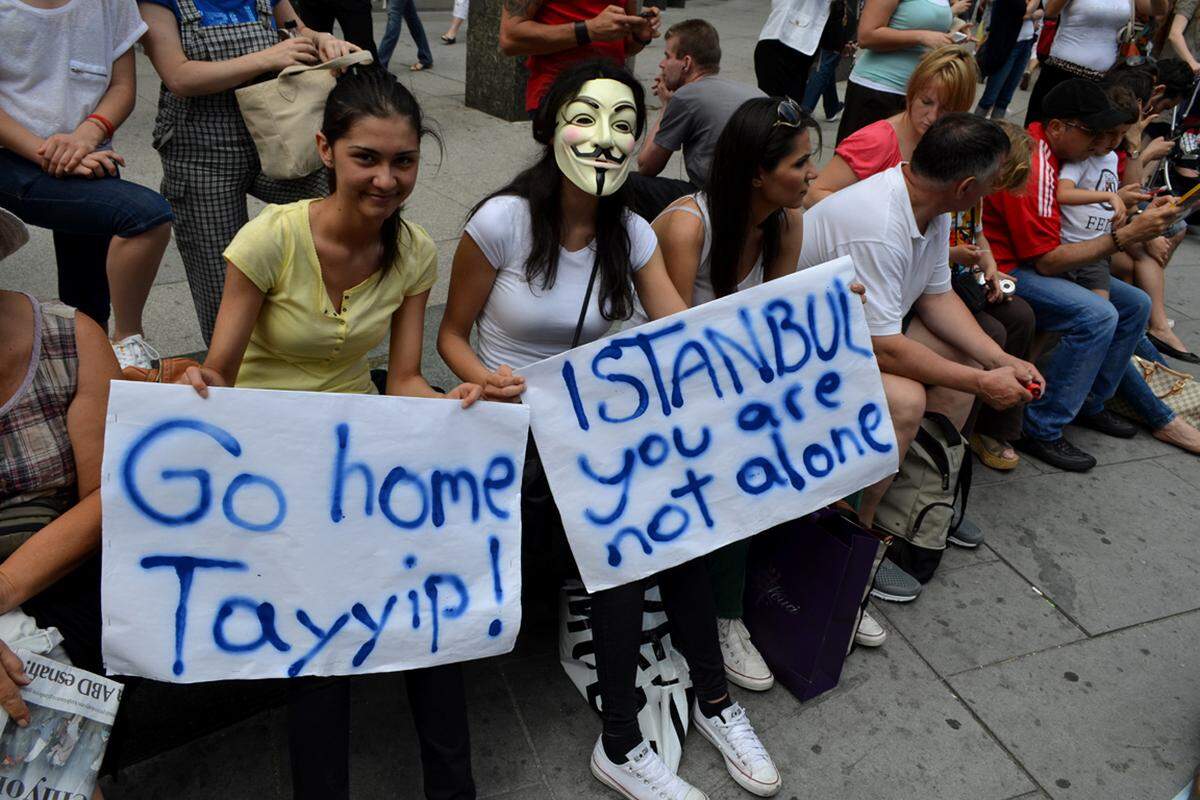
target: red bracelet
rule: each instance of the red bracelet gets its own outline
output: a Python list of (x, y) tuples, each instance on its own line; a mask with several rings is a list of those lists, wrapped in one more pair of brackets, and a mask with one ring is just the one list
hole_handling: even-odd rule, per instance
[(94, 113), (87, 116), (84, 120), (93, 120), (100, 124), (106, 134), (106, 138), (110, 139), (114, 136), (116, 129), (112, 122), (105, 117), (99, 114)]

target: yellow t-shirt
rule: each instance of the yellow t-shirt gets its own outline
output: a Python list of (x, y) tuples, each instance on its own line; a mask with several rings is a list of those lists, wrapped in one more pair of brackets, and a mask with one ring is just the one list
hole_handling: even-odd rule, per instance
[(238, 387), (350, 393), (376, 393), (369, 375), (367, 355), (389, 332), (391, 319), (406, 297), (424, 293), (436, 283), (437, 249), (424, 229), (410, 222), (400, 227), (398, 256), (390, 267), (377, 272), (344, 293), (340, 312), (336, 312), (324, 285), (309, 221), (309, 199), (286, 205), (270, 205), (238, 232), (223, 255), (266, 295), (235, 382)]

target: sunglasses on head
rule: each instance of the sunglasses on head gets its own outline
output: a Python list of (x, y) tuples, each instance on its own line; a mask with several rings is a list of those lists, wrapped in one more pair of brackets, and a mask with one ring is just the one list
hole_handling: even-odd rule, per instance
[(785, 97), (778, 105), (776, 111), (777, 119), (774, 125), (777, 126), (781, 125), (793, 128), (800, 128), (803, 118), (803, 113), (799, 105), (794, 100)]

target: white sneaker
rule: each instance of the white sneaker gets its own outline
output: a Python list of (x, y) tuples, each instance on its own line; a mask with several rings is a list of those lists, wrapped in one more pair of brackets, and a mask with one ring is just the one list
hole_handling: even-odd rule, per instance
[(604, 751), (602, 740), (598, 739), (594, 747), (590, 764), (591, 772), (600, 782), (613, 789), (629, 800), (708, 800), (707, 795), (690, 785), (673, 773), (645, 739), (628, 753), (626, 763), (614, 764)]
[(769, 797), (777, 793), (781, 786), (781, 779), (777, 769), (752, 727), (743, 707), (735, 701), (716, 718), (708, 718), (700, 711), (698, 702), (693, 704), (692, 719), (700, 733), (719, 750), (722, 756), (727, 770), (733, 779), (746, 790), (758, 796)]
[(865, 610), (855, 634), (856, 643), (865, 647), (879, 647), (887, 640), (887, 631)]
[(767, 691), (774, 685), (774, 677), (761, 655), (752, 643), (749, 633), (740, 619), (731, 619), (717, 618), (719, 643), (728, 680), (738, 686), (754, 691)]
[(121, 369), (132, 366), (149, 370), (153, 368), (155, 362), (161, 359), (160, 354), (139, 334), (134, 334), (119, 341), (111, 343)]

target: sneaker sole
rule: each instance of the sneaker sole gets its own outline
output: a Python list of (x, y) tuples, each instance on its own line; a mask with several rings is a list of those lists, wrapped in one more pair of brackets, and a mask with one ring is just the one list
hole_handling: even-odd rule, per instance
[(858, 645), (865, 647), (874, 648), (879, 647), (884, 644), (887, 638), (886, 630), (884, 633), (876, 637), (868, 637), (855, 633), (855, 640)]
[(983, 542), (971, 542), (963, 540), (952, 535), (948, 537), (948, 542), (961, 548), (970, 549), (975, 549)]
[(775, 680), (773, 676), (764, 679), (747, 676), (733, 670), (726, 664), (724, 670), (728, 681), (742, 688), (752, 691), (757, 691), (761, 692), (770, 690), (774, 686)]
[(914, 600), (920, 595), (902, 596), (889, 594), (877, 589), (872, 588), (870, 594), (876, 598), (891, 602), (900, 603), (906, 603)]
[(714, 746), (722, 757), (728, 773), (743, 789), (757, 796), (764, 797), (770, 797), (775, 795), (781, 787), (781, 779), (771, 784), (762, 783), (745, 774), (725, 756), (724, 752), (714, 738), (702, 724), (693, 715), (696, 728), (707, 741)]

